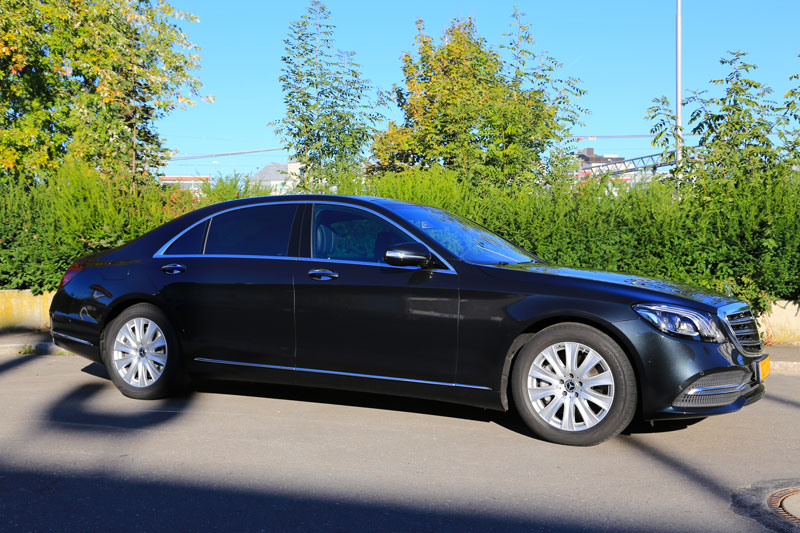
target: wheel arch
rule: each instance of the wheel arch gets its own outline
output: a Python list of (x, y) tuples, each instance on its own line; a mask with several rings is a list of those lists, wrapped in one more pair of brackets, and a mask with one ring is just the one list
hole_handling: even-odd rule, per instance
[(500, 399), (504, 410), (509, 410), (509, 392), (511, 371), (519, 353), (522, 348), (532, 336), (548, 327), (565, 323), (575, 323), (582, 324), (592, 327), (605, 334), (620, 346), (632, 365), (637, 386), (637, 403), (636, 410), (637, 416), (641, 413), (643, 385), (641, 377), (643, 373), (642, 363), (640, 355), (624, 334), (612, 324), (597, 316), (579, 312), (561, 313), (537, 318), (530, 323), (517, 334), (506, 352), (501, 376), (500, 393)]
[(143, 294), (132, 294), (118, 300), (111, 306), (101, 325), (100, 344), (101, 358), (103, 349), (105, 345), (105, 335), (109, 324), (122, 313), (127, 309), (135, 305), (144, 303), (152, 305), (165, 314), (171, 325), (175, 330), (175, 335), (179, 344), (179, 348), (182, 348), (182, 342), (179, 324), (172, 315), (168, 307), (151, 295)]

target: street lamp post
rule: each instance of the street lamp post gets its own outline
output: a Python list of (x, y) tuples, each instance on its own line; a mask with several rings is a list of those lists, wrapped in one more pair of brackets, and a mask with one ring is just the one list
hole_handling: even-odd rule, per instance
[(681, 79), (682, 45), (681, 35), (682, 31), (681, 27), (682, 23), (681, 4), (681, 0), (677, 0), (676, 21), (676, 151), (675, 155), (676, 163), (680, 163), (681, 159), (682, 141), (682, 81)]

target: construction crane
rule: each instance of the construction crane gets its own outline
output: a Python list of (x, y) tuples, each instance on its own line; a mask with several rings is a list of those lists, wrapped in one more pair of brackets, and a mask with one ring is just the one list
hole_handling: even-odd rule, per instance
[(662, 154), (655, 154), (619, 161), (594, 165), (577, 171), (577, 175), (581, 177), (604, 174), (614, 175), (643, 170), (653, 170), (662, 167), (675, 165), (675, 152), (673, 151), (666, 157)]

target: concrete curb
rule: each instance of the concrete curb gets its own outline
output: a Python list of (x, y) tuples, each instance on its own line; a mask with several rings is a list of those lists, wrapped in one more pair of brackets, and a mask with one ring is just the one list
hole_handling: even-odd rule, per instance
[(14, 356), (25, 355), (75, 355), (51, 342), (36, 342), (38, 343), (20, 344), (4, 344), (0, 345), (0, 355), (10, 355)]
[(796, 361), (770, 361), (770, 372), (775, 374), (788, 375), (795, 375), (800, 376), (800, 362)]

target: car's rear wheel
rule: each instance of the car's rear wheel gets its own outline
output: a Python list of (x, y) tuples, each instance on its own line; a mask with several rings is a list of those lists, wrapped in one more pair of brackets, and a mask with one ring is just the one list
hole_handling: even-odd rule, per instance
[(630, 362), (621, 347), (609, 337), (595, 328), (580, 323), (562, 323), (547, 328), (534, 335), (519, 352), (512, 376), (512, 391), (516, 407), (525, 422), (537, 436), (555, 443), (583, 446), (598, 444), (619, 434), (631, 421), (634, 415), (637, 401), (637, 390), (635, 376)]
[(104, 332), (103, 345), (103, 359), (108, 372), (115, 386), (126, 396), (138, 399), (155, 399), (164, 397), (176, 391), (182, 376), (178, 343), (170, 323), (162, 311), (153, 305), (143, 303), (131, 306), (109, 323)]

